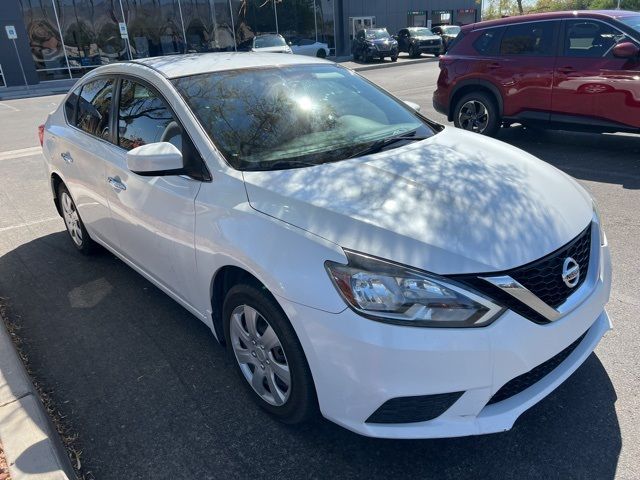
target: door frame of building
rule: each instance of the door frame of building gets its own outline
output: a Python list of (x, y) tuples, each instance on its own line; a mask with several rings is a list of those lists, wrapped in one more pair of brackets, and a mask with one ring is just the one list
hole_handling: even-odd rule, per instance
[[(350, 40), (354, 39), (356, 34), (360, 29), (367, 28), (374, 28), (376, 25), (376, 16), (360, 16), (358, 17), (349, 17), (350, 29)], [(356, 28), (356, 23), (358, 24), (358, 28)]]

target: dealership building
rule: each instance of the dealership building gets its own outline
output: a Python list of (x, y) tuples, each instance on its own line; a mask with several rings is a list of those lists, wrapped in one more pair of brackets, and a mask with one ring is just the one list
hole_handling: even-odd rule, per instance
[(353, 36), (360, 28), (372, 26), (385, 27), (393, 34), (403, 27), (474, 23), (480, 19), (479, 3), (473, 0), (1, 0), (0, 5), (0, 87), (34, 85), (46, 82), (69, 82), (97, 66), (124, 60), (164, 55), (199, 52), (245, 50), (257, 34), (277, 32), (293, 43), (320, 42), (329, 45), (331, 54), (338, 57), (349, 55)]

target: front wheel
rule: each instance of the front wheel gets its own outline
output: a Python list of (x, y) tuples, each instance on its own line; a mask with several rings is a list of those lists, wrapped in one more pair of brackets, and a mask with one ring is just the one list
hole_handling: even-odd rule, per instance
[(501, 120), (499, 116), (498, 110), (493, 99), (487, 94), (483, 92), (473, 92), (463, 96), (458, 102), (454, 110), (454, 125), (459, 128), (489, 136), (493, 136), (497, 133)]
[(225, 299), (223, 307), (225, 337), (229, 354), (252, 397), (257, 404), (286, 424), (297, 424), (315, 418), (318, 409), (314, 385), (308, 364), (302, 348), (288, 319), (274, 299), (263, 290), (250, 285), (237, 285), (230, 290)]
[(391, 57), (390, 57), (392, 62), (397, 62), (398, 58), (398, 56), (396, 55)]

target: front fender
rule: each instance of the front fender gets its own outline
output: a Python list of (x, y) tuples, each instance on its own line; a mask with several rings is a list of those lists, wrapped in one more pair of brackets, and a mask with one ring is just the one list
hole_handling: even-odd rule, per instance
[(212, 183), (203, 185), (196, 200), (196, 223), (195, 240), (198, 280), (193, 286), (198, 289), (198, 309), (204, 312), (210, 309), (211, 295), (210, 286), (215, 273), (225, 266), (235, 266), (246, 270), (259, 280), (273, 294), (293, 302), (329, 312), (336, 313), (343, 311), (347, 306), (335, 289), (324, 267), (325, 260), (346, 263), (346, 258), (341, 247), (318, 236), (257, 211), (249, 205), (242, 179), (224, 175), (217, 175)]

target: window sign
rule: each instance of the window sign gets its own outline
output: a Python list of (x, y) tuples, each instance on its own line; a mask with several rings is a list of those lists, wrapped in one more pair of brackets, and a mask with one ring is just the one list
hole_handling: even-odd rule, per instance
[(122, 22), (119, 22), (119, 29), (121, 38), (126, 39), (128, 38), (128, 33), (126, 23)]
[(17, 33), (14, 25), (6, 25), (5, 28), (7, 36), (9, 40), (13, 40), (17, 39)]

